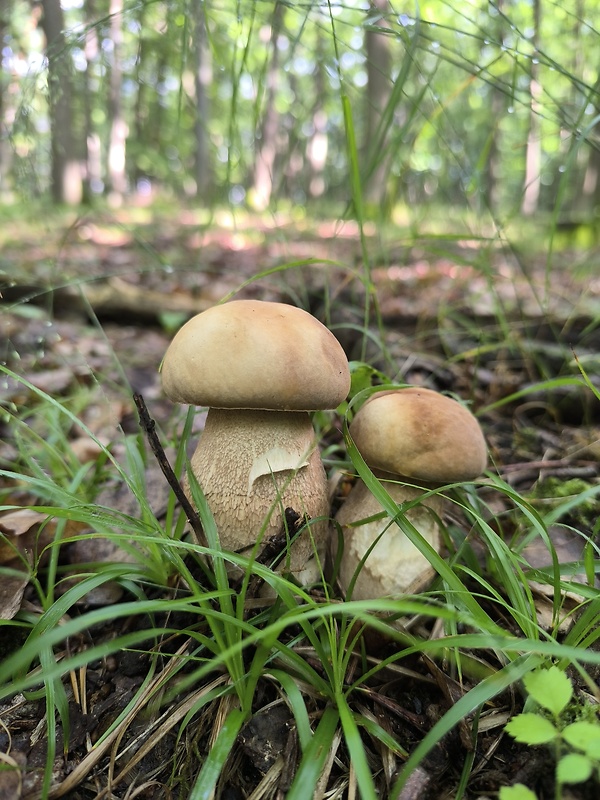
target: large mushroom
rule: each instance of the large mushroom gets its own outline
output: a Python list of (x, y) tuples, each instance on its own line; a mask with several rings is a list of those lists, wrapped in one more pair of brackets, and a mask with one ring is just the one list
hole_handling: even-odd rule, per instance
[[(442, 498), (437, 494), (423, 495), (430, 489), (449, 483), (472, 480), (485, 470), (487, 457), (485, 440), (476, 418), (459, 402), (429, 389), (409, 387), (403, 389), (382, 391), (371, 397), (360, 409), (350, 424), (349, 432), (359, 452), (398, 506), (422, 497), (422, 501), (407, 510), (407, 518), (435, 550), (440, 550), (439, 516), (442, 510)], [(358, 574), (352, 592), (353, 599), (396, 596), (421, 589), (433, 578), (434, 571), (425, 557), (398, 526), (387, 518), (368, 521), (370, 517), (381, 514), (383, 507), (359, 478), (335, 517), (343, 531), (343, 552), (340, 559), (339, 584), (345, 594), (361, 561), (373, 546)]]
[(313, 540), (319, 554), (326, 549), (329, 510), (326, 477), (309, 411), (336, 408), (346, 397), (351, 383), (347, 358), (337, 339), (322, 323), (305, 311), (287, 304), (249, 300), (237, 300), (213, 307), (191, 319), (179, 330), (168, 348), (162, 366), (162, 380), (165, 393), (172, 401), (209, 407), (204, 429), (190, 466), (203, 491), (217, 526), (223, 549), (249, 553), (259, 539), (265, 542), (283, 529), (286, 507), (317, 521), (295, 540), (282, 566), (305, 584), (319, 577), (318, 566), (313, 559)]

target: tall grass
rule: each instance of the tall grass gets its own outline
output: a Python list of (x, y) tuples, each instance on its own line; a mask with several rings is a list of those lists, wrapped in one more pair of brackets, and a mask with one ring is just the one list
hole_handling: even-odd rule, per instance
[[(600, 494), (598, 483), (545, 511), (502, 479), (493, 465), (478, 482), (440, 487), (452, 510), (443, 527), (444, 556), (432, 549), (364, 462), (349, 433), (348, 423), (364, 391), (398, 378), (373, 279), (374, 264), (390, 262), (389, 250), (400, 239), (408, 253), (418, 245), (430, 257), (461, 258), (483, 278), (492, 303), (486, 330), (469, 314), (441, 304), (437, 315), (443, 354), (451, 365), (486, 365), (489, 357), (507, 352), (528, 362), (535, 380), (500, 399), (487, 399), (473, 367), (473, 387), (483, 399), (475, 409), (483, 425), (532, 394), (566, 388), (598, 396), (598, 389), (580, 363), (561, 363), (561, 375), (548, 374), (530, 358), (526, 331), (521, 333), (496, 284), (494, 254), (498, 243), (524, 273), (543, 311), (555, 266), (549, 245), (541, 288), (507, 231), (510, 220), (487, 207), (484, 224), (472, 211), (446, 229), (444, 220), (425, 219), (416, 208), (408, 228), (400, 230), (370, 206), (363, 190), (382, 156), (418, 134), (419, 103), (433, 92), (435, 69), (425, 73), (419, 57), (435, 51), (432, 26), (418, 20), (411, 32), (392, 26), (392, 36), (406, 41), (406, 59), (397, 71), (372, 150), (364, 159), (340, 56), (337, 61), (340, 112), (344, 128), (348, 202), (345, 214), (358, 222), (360, 267), (319, 259), (290, 260), (254, 274), (224, 299), (277, 278), (284, 285), (313, 267), (342, 269), (362, 302), (351, 322), (339, 318), (328, 285), (322, 302), (337, 334), (351, 333), (358, 342), (351, 397), (336, 413), (316, 415), (327, 465), (362, 479), (381, 504), (383, 514), (395, 523), (435, 568), (437, 578), (425, 593), (393, 599), (344, 600), (328, 578), (313, 592), (250, 558), (221, 550), (214, 521), (200, 487), (191, 483), (206, 542), (194, 542), (172, 493), (164, 516), (156, 517), (145, 482), (150, 455), (141, 434), (115, 433), (122, 459), (80, 421), (87, 393), (59, 399), (39, 389), (15, 368), (3, 368), (3, 375), (20, 384), (27, 402), (4, 404), (1, 419), (15, 447), (14, 461), (1, 467), (3, 512), (27, 507), (46, 515), (50, 538), (41, 536), (33, 553), (20, 552), (20, 565), (0, 568), (4, 576), (25, 575), (35, 592), (16, 617), (1, 624), (5, 657), (0, 666), (0, 700), (7, 702), (18, 694), (44, 700), (47, 753), (40, 794), (51, 798), (59, 728), (68, 741), (70, 686), (95, 663), (116, 654), (137, 654), (147, 665), (147, 676), (58, 790), (69, 792), (103, 763), (116, 786), (150, 749), (176, 731), (172, 760), (160, 776), (176, 796), (198, 799), (222, 796), (240, 752), (240, 731), (263, 706), (282, 701), (289, 711), (298, 758), (285, 795), (295, 800), (311, 797), (397, 797), (414, 771), (447, 736), (463, 725), (476, 743), (481, 718), (511, 707), (526, 672), (551, 662), (576, 670), (597, 702), (593, 673), (600, 663), (597, 649), (599, 600), (596, 584), (599, 562), (596, 533), (572, 528), (573, 513)], [(394, 708), (393, 682), (400, 676), (415, 690), (429, 686), (428, 660), (461, 686), (461, 694), (416, 741), (403, 739), (399, 715), (379, 713), (379, 703)], [(127, 558), (67, 567), (61, 555), (70, 543), (104, 537), (127, 553)], [(443, 46), (442, 63), (505, 92), (513, 104), (525, 102), (518, 89)], [(161, 432), (165, 446), (175, 445), (174, 468), (180, 479), (187, 470), (186, 442), (194, 425), (192, 412)], [(555, 525), (569, 525), (585, 543), (581, 563), (561, 564), (551, 531)], [(99, 490), (107, 476), (122, 482), (136, 502), (135, 514), (97, 504)], [(101, 455), (83, 466), (73, 455), (68, 433), (74, 426), (92, 439)], [(254, 787), (252, 797), (274, 797), (284, 766), (280, 758)], [(116, 603), (95, 608), (85, 604), (91, 590), (116, 584), (123, 593)], [(532, 581), (549, 589), (552, 608), (549, 627), (539, 620)], [(347, 35), (332, 4), (325, 29), (337, 54)], [(258, 33), (252, 18), (247, 39), (230, 66), (233, 75), (240, 75)], [(416, 69), (422, 80), (401, 132), (396, 124)], [(525, 544), (539, 541), (549, 554), (547, 568), (530, 566)], [(468, 188), (473, 207), (482, 211), (483, 174), (473, 168)], [(467, 755), (452, 779), (466, 797), (474, 755)], [(126, 748), (141, 720), (150, 726), (149, 738), (136, 755)], [(440, 98), (429, 126), (450, 122), (451, 97)], [(456, 242), (471, 233), (480, 244), (472, 258), (456, 254)], [(516, 42), (505, 54), (517, 69), (527, 37), (515, 30)], [(271, 587), (274, 598), (258, 603), (249, 588), (259, 582)], [(230, 136), (235, 139), (239, 98), (235, 91), (231, 99)], [(228, 567), (241, 568), (243, 579), (232, 584)], [(164, 269), (160, 256), (150, 253), (150, 268)], [(565, 602), (566, 591), (578, 596), (575, 610)], [(376, 238), (367, 234), (374, 215), (379, 228)], [(421, 347), (416, 331), (408, 346)]]

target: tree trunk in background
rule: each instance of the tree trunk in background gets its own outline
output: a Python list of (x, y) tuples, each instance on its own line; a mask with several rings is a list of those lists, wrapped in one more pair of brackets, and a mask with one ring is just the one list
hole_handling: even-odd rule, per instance
[[(595, 124), (593, 132), (594, 142), (587, 145), (588, 158), (585, 167), (581, 188), (581, 208), (577, 211), (583, 219), (596, 219), (600, 205), (600, 151), (597, 146), (600, 141), (600, 124)], [(577, 0), (575, 16), (577, 23), (576, 33), (578, 37), (586, 16), (584, 0)], [(600, 115), (600, 102), (594, 102), (594, 98), (598, 98), (600, 91), (600, 79), (597, 76), (593, 91), (589, 93), (590, 102), (594, 103), (594, 116)], [(583, 74), (583, 69), (585, 65), (585, 54), (578, 48), (575, 54), (575, 68), (580, 71), (575, 74)]]
[[(540, 102), (542, 92), (540, 82), (540, 69), (538, 60), (534, 57), (530, 64), (530, 117), (525, 160), (525, 173), (522, 204), (521, 209), (524, 215), (533, 215), (538, 210), (541, 182), (541, 175)], [(533, 35), (532, 42), (535, 54), (539, 45), (541, 8), (541, 0), (533, 0)]]
[(309, 166), (309, 179), (308, 192), (311, 197), (321, 196), (325, 191), (326, 187), (324, 173), (328, 150), (327, 115), (323, 107), (326, 96), (326, 85), (324, 65), (325, 59), (323, 36), (321, 31), (317, 29), (315, 79), (315, 102), (312, 112), (312, 133), (307, 144), (306, 155)]
[[(5, 75), (2, 69), (2, 63), (0, 58), (0, 196), (8, 189), (8, 173), (10, 165), (10, 156), (9, 133), (11, 124), (8, 118), (8, 108), (9, 104), (7, 100), (10, 79), (8, 75)], [(5, 34), (7, 27), (7, 11), (4, 7), (0, 7), (0, 42), (5, 41)]]
[(268, 67), (266, 77), (266, 87), (263, 119), (257, 146), (254, 174), (252, 197), (253, 204), (257, 210), (263, 210), (267, 208), (270, 202), (273, 189), (273, 171), (277, 149), (277, 137), (279, 117), (275, 104), (275, 99), (278, 79), (279, 55), (277, 41), (281, 27), (285, 6), (283, 2), (276, 0), (271, 21), (271, 60)]
[[(582, 194), (585, 201), (586, 208), (584, 210), (586, 214), (592, 215), (600, 205), (600, 151), (592, 145), (589, 149), (589, 155), (584, 177), (582, 189)], [(597, 126), (596, 132), (596, 136), (600, 136), (600, 126)]]
[[(499, 124), (506, 113), (506, 95), (491, 82), (490, 87), (490, 105), (489, 110), (490, 126), (488, 150), (483, 169), (482, 193), (478, 198), (479, 211), (482, 199), (487, 210), (492, 211), (498, 209), (501, 199), (502, 177), (502, 164), (499, 145)], [(496, 5), (499, 12), (493, 31), (495, 41), (502, 43), (504, 33), (503, 29), (505, 22), (502, 14), (503, 0), (498, 0)]]
[[(392, 59), (389, 36), (381, 33), (371, 27), (365, 32), (365, 43), (367, 63), (367, 87), (366, 96), (367, 102), (365, 140), (363, 149), (369, 160), (374, 156), (378, 159), (372, 174), (365, 178), (364, 192), (367, 199), (374, 203), (381, 203), (385, 198), (387, 179), (387, 160), (383, 155), (383, 149), (379, 147), (380, 153), (373, 153), (372, 148), (377, 138), (377, 130), (391, 95), (392, 87)], [(391, 27), (385, 15), (392, 12), (389, 0), (371, 0), (369, 20), (374, 28), (385, 29)]]
[(99, 194), (103, 188), (103, 182), (100, 138), (95, 129), (92, 118), (93, 104), (97, 94), (95, 85), (98, 79), (93, 70), (99, 59), (99, 46), (97, 28), (92, 22), (96, 19), (94, 0), (86, 0), (85, 7), (86, 20), (87, 24), (84, 43), (84, 52), (86, 61), (85, 82), (85, 95), (83, 100), (85, 124), (85, 157), (84, 198), (89, 201), (94, 194)]
[(79, 204), (82, 196), (82, 184), (81, 167), (74, 153), (72, 106), (72, 84), (70, 58), (65, 49), (64, 22), (60, 0), (42, 0), (42, 16), (41, 23), (46, 39), (46, 53), (48, 61), (48, 91), (52, 158), (51, 173), (51, 187), (53, 199), (58, 203)]
[[(148, 88), (145, 76), (147, 68), (147, 61), (150, 57), (152, 49), (147, 38), (144, 34), (145, 19), (147, 4), (143, 3), (137, 9), (138, 15), (136, 21), (139, 27), (140, 33), (134, 77), (136, 88), (136, 95), (132, 117), (133, 137), (137, 148), (143, 150), (146, 142), (149, 118), (149, 111)], [(140, 190), (147, 173), (140, 163), (139, 152), (135, 158), (130, 158), (129, 168), (136, 191)]]
[(110, 0), (109, 16), (110, 20), (110, 32), (112, 44), (112, 58), (109, 85), (108, 111), (110, 130), (108, 156), (108, 188), (116, 200), (120, 199), (127, 190), (126, 165), (126, 144), (128, 129), (123, 115), (122, 100), (122, 35), (123, 13), (123, 0)]
[(210, 200), (211, 173), (209, 157), (209, 139), (208, 132), (209, 106), (208, 89), (212, 82), (212, 71), (207, 39), (205, 8), (203, 0), (196, 0), (195, 8), (194, 67), (194, 83), (196, 100), (195, 125), (195, 164), (196, 196), (202, 200)]

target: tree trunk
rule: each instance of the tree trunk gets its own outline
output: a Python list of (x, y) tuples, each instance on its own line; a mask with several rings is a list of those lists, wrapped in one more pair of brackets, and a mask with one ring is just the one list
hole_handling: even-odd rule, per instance
[(110, 128), (108, 159), (108, 188), (118, 202), (127, 189), (126, 166), (126, 144), (128, 129), (123, 115), (122, 100), (122, 40), (123, 0), (110, 0), (109, 16), (110, 20), (110, 31), (113, 49), (110, 74), (108, 108)]
[(85, 131), (85, 164), (84, 187), (84, 199), (89, 202), (94, 194), (100, 194), (103, 188), (103, 183), (100, 136), (95, 131), (92, 116), (95, 97), (93, 67), (97, 63), (99, 55), (99, 46), (97, 29), (93, 22), (96, 17), (95, 13), (94, 0), (86, 0), (85, 7), (86, 30), (84, 44), (84, 52), (86, 61), (85, 82), (85, 89), (83, 103)]
[[(487, 155), (483, 169), (483, 178), (480, 195), (477, 199), (478, 211), (482, 201), (488, 211), (494, 212), (500, 205), (502, 194), (502, 162), (499, 144), (500, 132), (499, 124), (506, 112), (507, 105), (506, 94), (492, 82), (490, 86), (489, 129), (489, 141)], [(497, 42), (502, 42), (504, 33), (503, 0), (498, 0), (497, 7), (500, 12), (492, 29), (494, 37)]]
[[(389, 0), (370, 0), (370, 18), (372, 25), (365, 33), (365, 43), (367, 62), (367, 101), (364, 152), (369, 154), (377, 137), (377, 131), (391, 96), (392, 86), (391, 72), (392, 62), (389, 36), (378, 31), (391, 27), (385, 14), (392, 12)], [(371, 175), (367, 176), (364, 187), (366, 199), (375, 203), (380, 203), (384, 200), (386, 192), (387, 159), (381, 154)]]
[[(596, 144), (588, 145), (589, 154), (584, 176), (582, 188), (582, 198), (584, 207), (581, 211), (584, 217), (591, 217), (600, 205), (600, 151)], [(594, 127), (594, 132), (597, 142), (600, 135), (600, 123)], [(600, 114), (600, 104), (595, 110), (597, 115)], [(596, 90), (600, 89), (597, 85)]]
[(327, 124), (328, 120), (324, 105), (326, 94), (326, 84), (324, 67), (325, 57), (323, 42), (323, 34), (317, 29), (315, 80), (315, 102), (312, 112), (312, 132), (307, 145), (306, 155), (309, 167), (309, 181), (308, 192), (311, 197), (318, 197), (324, 194), (326, 188), (324, 174), (328, 150), (328, 139)]
[(271, 23), (271, 35), (270, 39), (272, 54), (266, 77), (266, 89), (263, 120), (258, 141), (254, 172), (253, 191), (253, 204), (259, 211), (267, 208), (270, 202), (273, 189), (273, 171), (277, 149), (277, 137), (279, 118), (275, 105), (275, 99), (278, 79), (279, 57), (277, 41), (281, 26), (285, 5), (280, 0), (276, 0)]
[[(8, 105), (6, 98), (8, 94), (7, 90), (10, 78), (2, 69), (2, 64), (0, 60), (0, 195), (7, 191), (8, 187), (8, 174), (10, 166), (10, 148), (8, 144), (8, 132), (10, 128), (10, 123), (8, 119)], [(0, 10), (0, 42), (5, 41), (8, 19), (7, 9), (3, 7)]]
[(69, 55), (66, 51), (66, 43), (64, 35), (64, 21), (60, 0), (42, 0), (43, 13), (41, 23), (46, 39), (46, 54), (48, 61), (48, 87), (52, 162), (51, 169), (51, 189), (53, 198), (57, 203), (77, 204), (82, 200), (82, 179), (80, 165), (74, 153), (72, 107), (72, 80)]
[(205, 8), (203, 0), (197, 0), (195, 10), (195, 30), (194, 53), (195, 60), (194, 79), (196, 102), (195, 125), (195, 162), (196, 196), (202, 200), (208, 200), (208, 195), (211, 183), (211, 174), (209, 158), (209, 146), (208, 129), (209, 109), (208, 88), (212, 82), (212, 72), (207, 40)]
[[(540, 102), (542, 93), (540, 82), (540, 67), (537, 59), (533, 58), (530, 64), (530, 117), (525, 160), (525, 173), (522, 204), (521, 209), (523, 214), (528, 215), (534, 214), (538, 208), (541, 184)], [(532, 42), (535, 52), (538, 46), (539, 40), (541, 9), (541, 0), (533, 0), (533, 28), (534, 32)]]

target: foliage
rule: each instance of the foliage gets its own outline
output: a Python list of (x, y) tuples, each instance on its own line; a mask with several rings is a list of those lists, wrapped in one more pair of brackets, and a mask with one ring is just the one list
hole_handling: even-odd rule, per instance
[[(522, 679), (531, 700), (505, 729), (525, 745), (549, 743), (557, 754), (557, 785), (598, 770), (598, 725), (592, 700), (576, 702), (564, 669), (572, 665), (589, 685), (600, 662), (597, 521), (599, 486), (595, 477), (551, 485), (552, 505), (511, 480), (510, 468), (546, 462), (543, 427), (556, 419), (561, 449), (569, 431), (553, 398), (567, 395), (587, 408), (600, 397), (591, 368), (595, 353), (573, 355), (575, 303), (562, 330), (550, 302), (576, 274), (583, 299), (593, 298), (598, 100), (596, 0), (544, 5), (533, 3), (427, 2), (399, 14), (381, 3), (283, 3), (276, 37), (274, 5), (263, 0), (135, 2), (113, 15), (108, 2), (64, 3), (66, 47), (49, 49), (39, 27), (39, 7), (17, 0), (0, 17), (4, 42), (0, 112), (11, 139), (0, 141), (2, 269), (8, 282), (26, 285), (9, 310), (20, 319), (52, 325), (54, 291), (68, 289), (93, 322), (91, 338), (105, 342), (104, 330), (86, 290), (108, 278), (127, 276), (135, 286), (154, 279), (161, 297), (189, 294), (205, 302), (203, 281), (218, 284), (208, 301), (273, 292), (320, 314), (352, 349), (352, 389), (347, 404), (314, 417), (329, 475), (343, 474), (342, 487), (359, 475), (392, 521), (435, 567), (437, 579), (421, 594), (356, 602), (338, 597), (333, 574), (309, 590), (260, 563), (259, 548), (248, 556), (223, 551), (201, 488), (191, 482), (207, 542), (193, 541), (172, 491), (160, 515), (153, 506), (152, 457), (131, 419), (131, 386), (114, 350), (110, 368), (92, 366), (63, 392), (44, 391), (31, 376), (42, 364), (46, 340), (13, 347), (10, 336), (2, 353), (2, 379), (19, 390), (2, 397), (1, 512), (34, 511), (43, 518), (25, 545), (9, 543), (14, 560), (0, 567), (0, 575), (31, 588), (27, 603), (1, 624), (0, 698), (41, 699), (47, 748), (40, 792), (49, 794), (61, 745), (67, 753), (74, 686), (113, 657), (139, 659), (147, 672), (66, 780), (82, 782), (105, 757), (110, 782), (139, 763), (129, 748), (137, 725), (145, 731), (139, 757), (175, 734), (164, 791), (195, 799), (220, 792), (236, 769), (243, 726), (271, 702), (286, 705), (298, 752), (286, 796), (398, 796), (420, 766), (460, 737), (461, 761), (449, 762), (458, 796), (464, 796), (473, 774), (482, 717), (489, 723)], [(413, 377), (467, 398), (489, 434), (494, 463), (481, 481), (426, 489), (445, 498), (450, 511), (442, 522), (445, 556), (433, 551), (359, 455), (347, 426), (365, 396), (385, 383), (401, 384)], [(73, 127), (91, 204), (69, 213), (48, 204), (54, 120), (48, 106), (48, 76), (60, 63), (73, 79)], [(122, 77), (118, 98), (129, 134), (124, 164), (131, 204), (124, 208), (110, 186), (109, 153), (116, 108), (107, 95), (117, 67)], [(186, 472), (186, 442), (199, 425), (193, 411), (162, 420), (158, 432), (180, 479)], [(255, 170), (273, 110), (277, 126), (270, 205), (262, 217), (249, 212), (256, 201)], [(539, 217), (522, 220), (529, 141), (539, 142)], [(408, 732), (399, 683), (422, 704), (430, 691), (436, 700), (426, 728)], [(123, 410), (105, 439), (90, 424), (90, 405), (116, 402)], [(63, 557), (72, 545), (109, 541), (112, 557), (69, 564)], [(568, 565), (557, 550), (556, 529), (568, 529), (583, 548)], [(171, 333), (190, 312), (186, 306), (156, 313), (157, 323)], [(72, 444), (79, 434), (94, 443), (95, 457), (82, 463)], [(531, 800), (533, 790), (517, 785), (500, 789), (502, 800)], [(102, 491), (111, 480), (123, 487), (128, 504), (103, 499)], [(575, 346), (584, 348), (598, 330), (594, 308)], [(93, 607), (88, 598), (99, 589), (117, 591), (118, 600)], [(199, 58), (203, 61), (208, 112), (200, 116)], [(203, 135), (208, 181), (204, 190), (197, 167)], [(575, 245), (585, 248), (557, 265), (554, 255)], [(552, 343), (536, 339), (541, 319), (548, 322)], [(545, 553), (542, 567), (529, 562), (532, 543)], [(24, 259), (14, 253), (20, 238), (34, 243)], [(379, 303), (393, 295), (392, 326)], [(257, 601), (256, 587), (269, 587), (273, 601)], [(350, 217), (357, 247), (348, 247), (346, 224)], [(389, 69), (371, 69), (385, 50)], [(96, 162), (84, 152), (89, 142), (97, 144)], [(548, 416), (527, 416), (538, 401)], [(279, 58), (275, 90), (268, 73)], [(115, 50), (115, 15), (123, 38)], [(450, 290), (437, 291), (440, 274)], [(234, 259), (242, 252), (250, 270)]]
[[(600, 722), (593, 707), (573, 702), (573, 684), (562, 669), (555, 665), (535, 670), (523, 676), (523, 684), (529, 696), (525, 708), (533, 708), (512, 718), (504, 728), (516, 741), (532, 746), (544, 744), (551, 745), (556, 757), (556, 775), (557, 785), (582, 783), (595, 774), (600, 776)], [(502, 800), (524, 800), (527, 794), (502, 790), (500, 796)]]
[(500, 789), (499, 796), (500, 800), (536, 800), (536, 796), (532, 791), (522, 784), (516, 784), (511, 787), (503, 787)]
[[(168, 654), (174, 641), (188, 640), (186, 658), (175, 658), (167, 677), (141, 687), (128, 711), (156, 703), (165, 706), (184, 696), (172, 718), (182, 738), (198, 711), (218, 704), (223, 713), (214, 744), (190, 784), (190, 796), (202, 796), (226, 775), (232, 745), (253, 712), (260, 687), (268, 680), (286, 698), (298, 729), (301, 753), (289, 795), (299, 797), (318, 782), (341, 730), (362, 797), (375, 798), (377, 790), (370, 762), (372, 747), (385, 748), (405, 765), (392, 792), (399, 792), (412, 771), (459, 722), (522, 678), (532, 698), (553, 697), (551, 733), (596, 767), (593, 743), (585, 746), (575, 737), (590, 731), (591, 721), (566, 722), (572, 712), (571, 685), (559, 669), (530, 672), (549, 657), (590, 665), (600, 663), (600, 655), (581, 646), (594, 635), (595, 603), (563, 644), (532, 621), (529, 585), (516, 557), (491, 528), (469, 487), (446, 487), (457, 507), (467, 513), (492, 553), (493, 570), (473, 572), (465, 542), (450, 562), (427, 550), (441, 577), (428, 593), (391, 600), (335, 603), (328, 587), (320, 599), (253, 560), (221, 550), (208, 507), (197, 484), (194, 490), (208, 544), (203, 547), (182, 537), (184, 522), (171, 497), (165, 520), (158, 520), (149, 506), (144, 476), (146, 459), (142, 439), (125, 436), (127, 467), (114, 460), (112, 449), (100, 442), (102, 471), (83, 468), (70, 458), (66, 433), (73, 424), (94, 438), (78, 417), (87, 395), (62, 403), (6, 369), (7, 376), (20, 380), (36, 400), (36, 430), (30, 430), (13, 410), (5, 410), (17, 434), (21, 466), (0, 476), (25, 486), (39, 501), (31, 507), (55, 519), (77, 521), (128, 550), (136, 557), (128, 562), (83, 565), (76, 578), (59, 563), (59, 548), (91, 536), (59, 529), (31, 565), (22, 562), (39, 596), (40, 612), (18, 615), (10, 626), (21, 633), (22, 646), (7, 656), (0, 668), (0, 698), (21, 691), (43, 695), (52, 720), (49, 734), (69, 719), (62, 676), (108, 655), (128, 650)], [(393, 735), (364, 711), (361, 700), (385, 671), (402, 664), (414, 654), (425, 654), (435, 659), (450, 656), (472, 686), (438, 721), (410, 755)], [(367, 468), (346, 431), (346, 445), (354, 468), (417, 547), (428, 547)], [(93, 499), (109, 465), (120, 475), (140, 507), (137, 515), (97, 505)], [(73, 641), (84, 632), (124, 618), (139, 618), (135, 628), (57, 660), (56, 651), (64, 640)], [(92, 590), (117, 581), (132, 599), (82, 612), (77, 605)], [(367, 630), (397, 644), (385, 659), (357, 668), (356, 659)], [(443, 624), (444, 634), (433, 639), (395, 627), (394, 619), (416, 616)], [(246, 607), (250, 588), (258, 578), (276, 590), (276, 603), (250, 615)], [(355, 395), (347, 412), (370, 392), (367, 382), (379, 380), (383, 374), (356, 363)], [(512, 499), (527, 523), (537, 525), (540, 536), (547, 536), (546, 524), (522, 498), (512, 492)], [(511, 616), (518, 635), (510, 634), (489, 611), (495, 606)], [(194, 416), (188, 413), (176, 460), (178, 471), (185, 463), (184, 443)], [(234, 591), (227, 576), (227, 564), (243, 568), (243, 581)], [(158, 624), (157, 620), (175, 615), (188, 617), (185, 625)], [(130, 717), (118, 719), (106, 736), (119, 736)], [(55, 751), (49, 749), (45, 781), (48, 788)], [(554, 678), (553, 686), (536, 685), (533, 675)], [(317, 696), (322, 713), (316, 725), (312, 719)], [(175, 577), (187, 590), (169, 592)], [(508, 499), (511, 490), (497, 483)], [(42, 667), (44, 688), (38, 689)], [(559, 684), (557, 671), (568, 684)], [(482, 662), (471, 659), (478, 652)]]
[[(58, 58), (68, 66), (73, 82), (73, 132), (79, 150), (86, 150), (85, 136), (103, 150), (93, 163), (89, 189), (93, 198), (109, 188), (105, 166), (114, 122), (112, 101), (105, 91), (104, 76), (121, 75), (119, 102), (129, 131), (125, 167), (131, 189), (147, 193), (160, 185), (184, 197), (198, 194), (199, 169), (194, 167), (201, 135), (207, 181), (201, 196), (209, 201), (252, 202), (254, 175), (268, 114), (276, 114), (278, 133), (273, 171), (273, 199), (281, 208), (336, 199), (341, 210), (348, 199), (346, 180), (352, 169), (346, 142), (351, 107), (362, 183), (367, 184), (382, 161), (389, 165), (385, 184), (386, 208), (439, 207), (446, 203), (465, 205), (485, 215), (491, 207), (506, 226), (521, 206), (529, 154), (523, 146), (533, 124), (539, 145), (539, 206), (556, 219), (568, 222), (589, 217), (595, 201), (591, 187), (598, 102), (597, 32), (592, 23), (597, 1), (545, 5), (539, 15), (537, 3), (490, 4), (474, 0), (466, 8), (449, 0), (420, 4), (417, 11), (396, 13), (384, 4), (285, 4), (277, 23), (273, 4), (258, 0), (204, 4), (200, 0), (123, 4), (116, 21), (106, 3), (72, 3), (65, 7), (66, 51), (47, 51), (35, 11), (21, 0), (5, 15), (4, 85), (10, 88), (5, 112), (12, 138), (12, 180), (4, 180), (4, 191), (47, 191), (52, 123), (46, 107), (47, 69)], [(384, 108), (373, 108), (375, 77), (368, 60), (369, 37), (392, 66), (380, 90)], [(275, 86), (268, 74), (275, 57), (280, 69)], [(381, 115), (372, 142), (369, 117)], [(276, 42), (271, 39), (271, 26), (277, 25)], [(119, 29), (118, 50), (111, 40)], [(339, 97), (348, 98), (345, 112)]]

